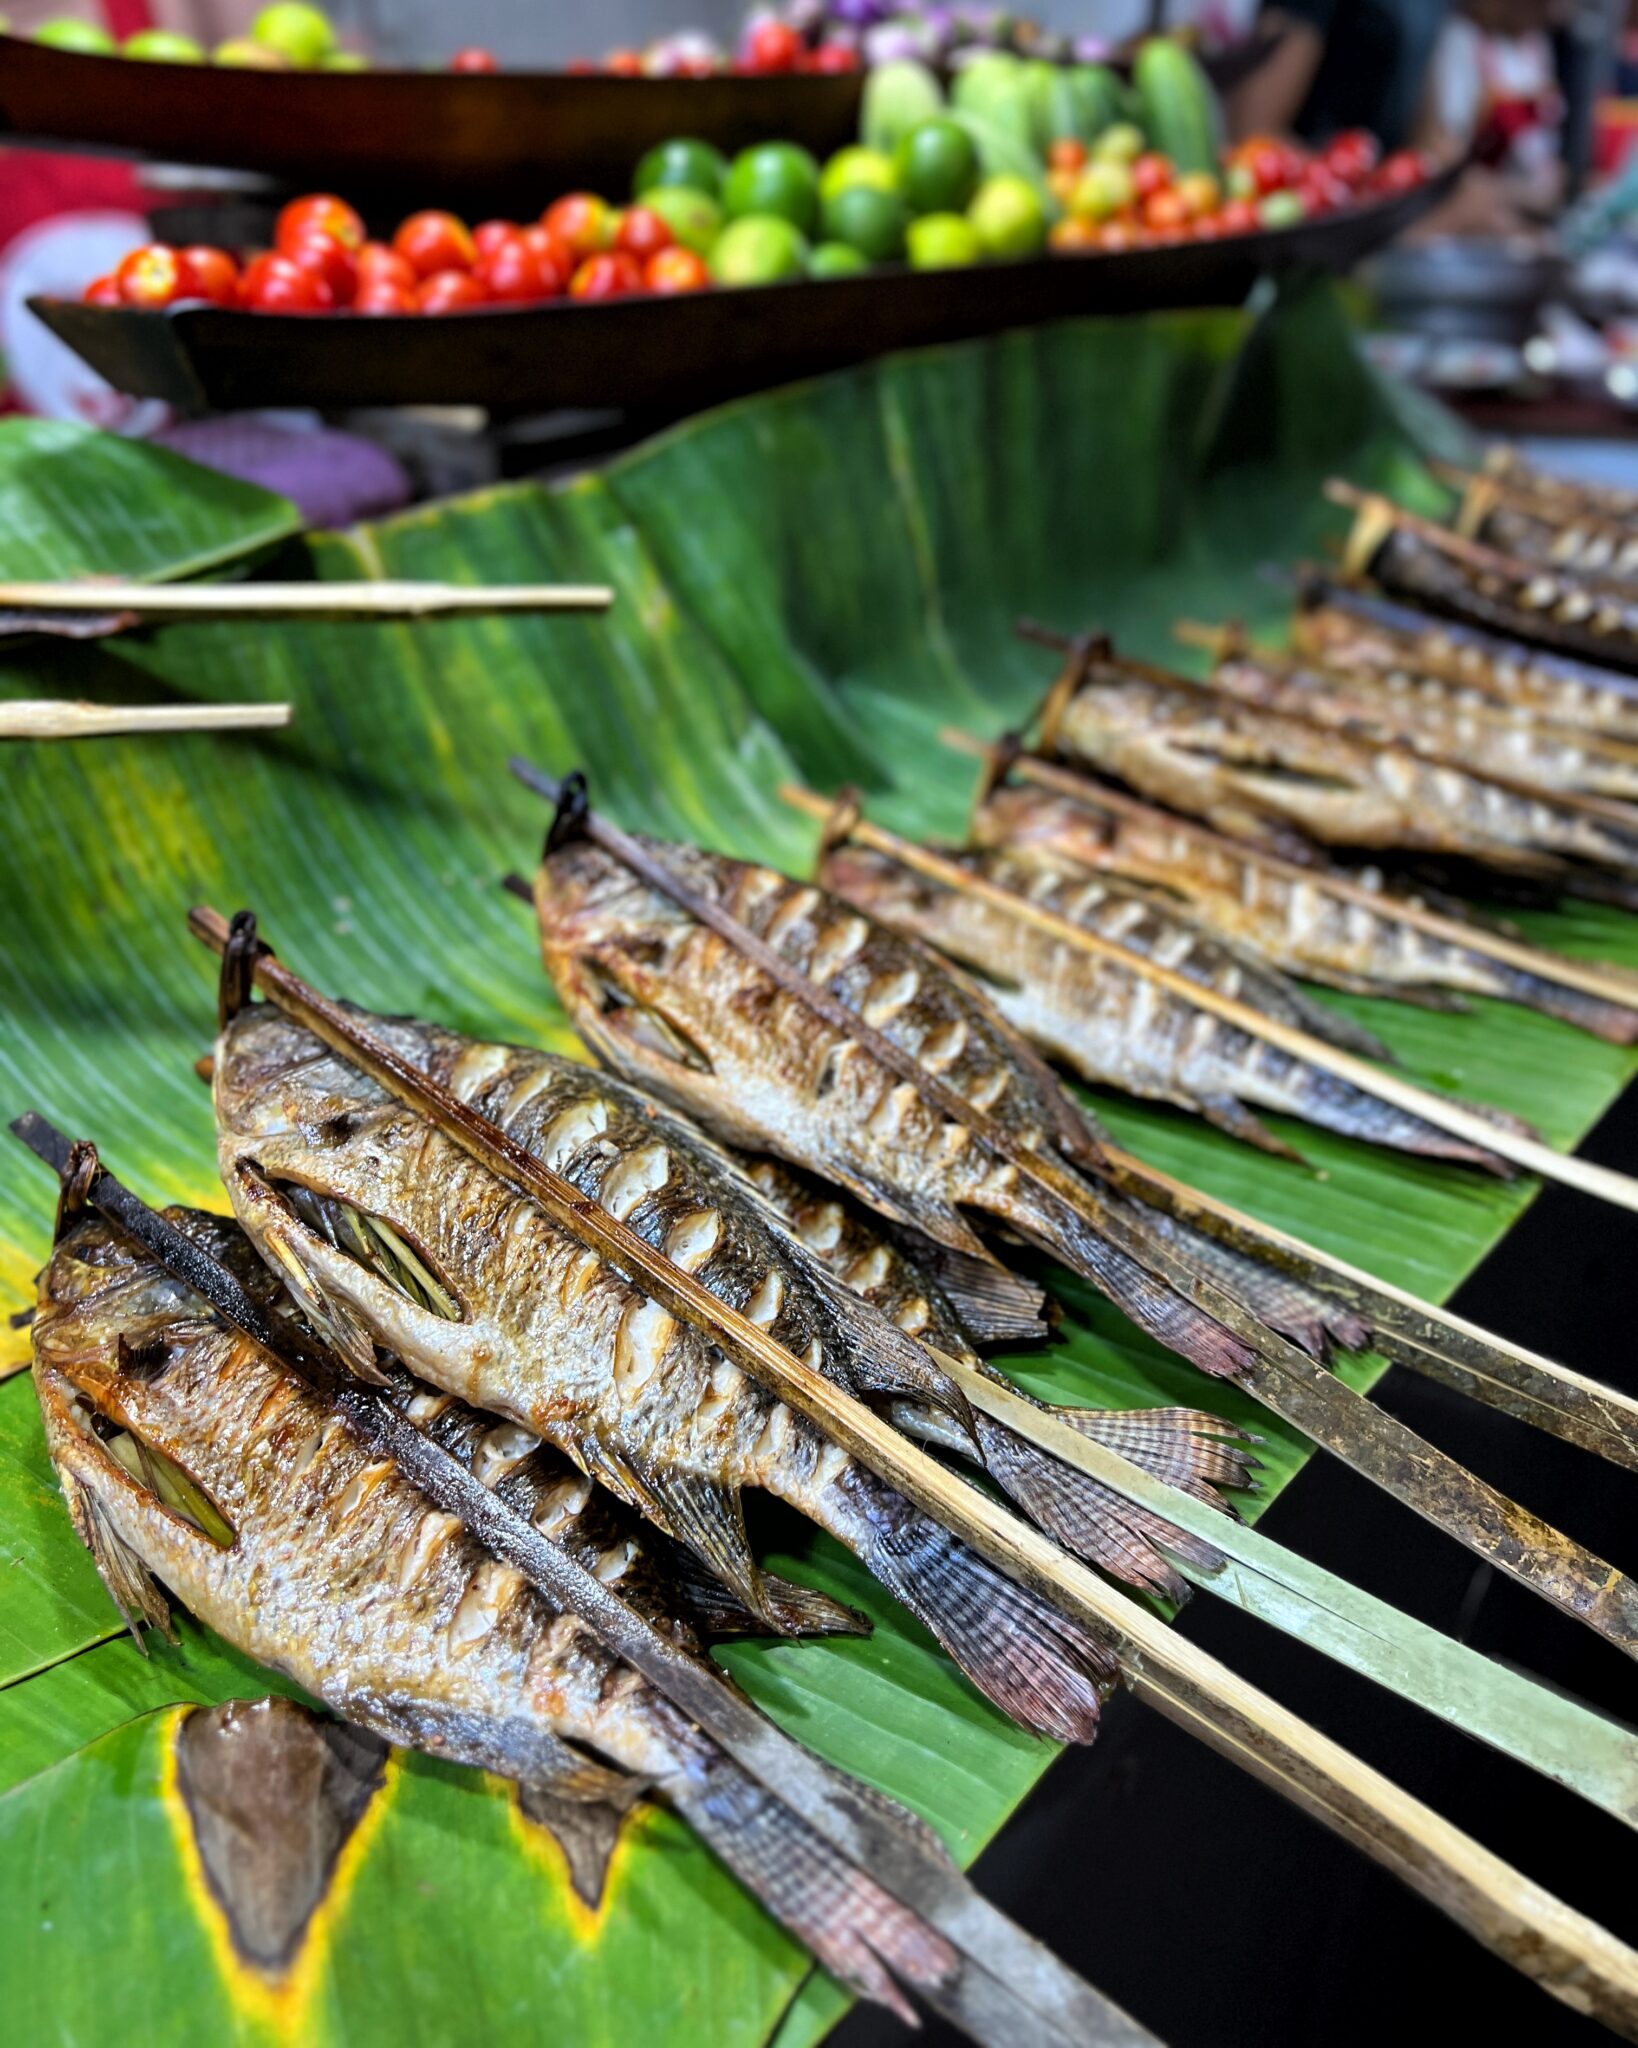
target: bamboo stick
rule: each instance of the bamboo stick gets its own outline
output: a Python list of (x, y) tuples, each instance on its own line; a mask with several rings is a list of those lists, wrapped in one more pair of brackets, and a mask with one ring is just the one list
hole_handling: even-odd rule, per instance
[[(671, 1313), (707, 1334), (737, 1364), (999, 1568), (1113, 1641), (1135, 1692), (1380, 1861), (1490, 1948), (1560, 1998), (1638, 2040), (1638, 1956), (1221, 1665), (905, 1439), (894, 1427), (817, 1373), (462, 1101), (432, 1082), (334, 1002), (318, 993), (264, 952), (248, 964), (250, 980), (278, 1007), (438, 1127)], [(218, 912), (203, 906), (189, 913), (189, 929), (220, 954), (226, 952), (231, 929)]]
[[(1481, 1481), (1271, 1330), (1214, 1280), (1163, 1245), (1060, 1158), (1028, 1146), (928, 1071), (920, 1062), (670, 870), (659, 856), (582, 805), (574, 827), (729, 943), (768, 978), (883, 1068), (915, 1088), (924, 1101), (1073, 1216), (1239, 1339), (1246, 1353), (1235, 1374), (1239, 1384), (1267, 1407), (1463, 1544), (1632, 1655), (1638, 1655), (1638, 1585)], [(515, 757), (511, 769), (527, 784), (558, 802), (563, 788)]]
[(0, 739), (60, 739), (215, 730), (277, 729), (288, 725), (293, 711), (288, 703), (180, 704), (141, 707), (104, 705), (68, 700), (21, 700), (0, 704)]
[(21, 581), (0, 584), (0, 610), (138, 614), (143, 617), (418, 617), (493, 612), (601, 611), (612, 605), (613, 591), (604, 585), (461, 585), (431, 581), (255, 582), (154, 584), (90, 580), (78, 582)]
[[(1489, 957), (1508, 966), (1623, 1006), (1638, 1007), (1638, 975), (1605, 963), (1589, 963), (1529, 946), (1476, 924), (1470, 925), (1415, 904), (1377, 894), (1328, 867), (1307, 867), (1252, 844), (1232, 839), (1199, 822), (1157, 807), (1037, 755), (1023, 753), (1010, 761), (1008, 771), (1036, 785), (1127, 817), (1144, 819), (1228, 853), (1287, 882), (1304, 885), (1410, 925), (1428, 935)], [(941, 729), (941, 742), (973, 758), (988, 759), (994, 751), (986, 742), (956, 727)]]
[[(1090, 956), (1109, 960), (1238, 1029), (1526, 1169), (1626, 1209), (1638, 1212), (1638, 1179), (1555, 1151), (1542, 1142), (1493, 1125), (1466, 1105), (1381, 1070), (1362, 1059), (1162, 965), (1121, 942), (1093, 933), (1026, 897), (969, 872), (915, 844), (861, 820), (853, 835), (924, 875), (966, 889)], [(831, 807), (811, 793), (786, 784), (779, 794), (810, 816), (827, 816)]]

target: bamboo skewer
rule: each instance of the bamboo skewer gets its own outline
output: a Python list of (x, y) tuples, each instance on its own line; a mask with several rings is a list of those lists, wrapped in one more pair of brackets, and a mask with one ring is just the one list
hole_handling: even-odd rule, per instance
[[(1020, 1142), (831, 993), (808, 978), (722, 908), (673, 874), (662, 860), (603, 818), (581, 807), (576, 828), (722, 938), (830, 1028), (852, 1039), (869, 1058), (915, 1088), (928, 1105), (1114, 1245), (1240, 1339), (1248, 1355), (1236, 1374), (1239, 1385), (1274, 1412), (1473, 1551), (1632, 1655), (1638, 1655), (1638, 1585), (1501, 1494), (1339, 1380), (1297, 1347), (1272, 1332), (1217, 1283), (1146, 1235), (1066, 1165)], [(564, 788), (515, 757), (512, 772), (550, 800), (562, 802)]]
[(260, 582), (154, 584), (90, 580), (78, 582), (27, 581), (0, 583), (0, 611), (131, 613), (144, 617), (423, 617), (492, 612), (574, 612), (606, 610), (613, 602), (613, 590), (603, 585), (462, 585), (429, 581)]
[(861, 1798), (852, 1782), (787, 1736), (738, 1693), (709, 1662), (690, 1656), (422, 1432), (388, 1401), (263, 1313), (229, 1272), (102, 1169), (90, 1147), (76, 1147), (32, 1112), (12, 1124), (13, 1133), (58, 1173), (65, 1190), (58, 1216), (74, 1201), (90, 1204), (337, 1410), (366, 1447), (391, 1459), (440, 1509), (457, 1517), (481, 1544), (514, 1565), (558, 1607), (572, 1612), (780, 1799), (863, 1870), (944, 1933), (962, 1954), (954, 1981), (922, 1992), (928, 2002), (990, 2048), (1159, 2048), (1153, 2038), (976, 1893), (929, 1836)]
[[(671, 1313), (707, 1334), (737, 1364), (999, 1568), (1114, 1642), (1134, 1691), (1383, 1863), (1490, 1948), (1567, 2002), (1638, 2039), (1638, 1956), (1195, 1647), (905, 1439), (888, 1423), (828, 1381), (459, 1099), (435, 1084), (334, 1002), (313, 990), (265, 953), (241, 959), (247, 982), (448, 1135)], [(194, 934), (225, 955), (232, 935), (218, 912), (199, 907), (188, 918)]]
[(289, 725), (293, 711), (288, 703), (177, 704), (139, 707), (104, 705), (68, 700), (20, 700), (0, 704), (0, 740), (34, 739), (43, 740), (215, 730), (277, 729)]
[[(1149, 821), (1243, 860), (1284, 881), (1307, 886), (1407, 924), (1438, 939), (1480, 953), (1504, 965), (1623, 1006), (1638, 1007), (1638, 975), (1603, 963), (1589, 963), (1529, 946), (1476, 924), (1470, 925), (1417, 904), (1378, 894), (1326, 867), (1306, 867), (1258, 846), (1228, 837), (1199, 822), (1161, 809), (1035, 754), (1021, 753), (1008, 762), (1008, 772), (1036, 785), (1123, 816)], [(983, 761), (996, 758), (991, 745), (957, 727), (943, 728), (939, 739), (954, 750)]]

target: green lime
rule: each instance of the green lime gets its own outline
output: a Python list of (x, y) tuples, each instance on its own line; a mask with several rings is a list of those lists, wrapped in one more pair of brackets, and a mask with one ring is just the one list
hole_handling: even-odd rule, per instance
[(277, 52), (247, 37), (228, 39), (216, 45), (212, 53), (212, 60), (216, 65), (225, 67), (284, 71), (290, 68), (286, 60)]
[(317, 7), (300, 0), (277, 0), (275, 4), (263, 8), (256, 16), (250, 32), (255, 39), (280, 52), (294, 66), (305, 69), (319, 66), (337, 47), (334, 31), (326, 15)]
[(830, 279), (865, 274), (871, 266), (858, 249), (842, 242), (827, 241), (819, 244), (813, 249), (809, 262), (809, 275), (816, 279)]
[(137, 60), (186, 64), (197, 64), (206, 61), (202, 45), (189, 36), (161, 29), (148, 29), (134, 32), (120, 45), (122, 56)]
[(1096, 139), (1092, 146), (1092, 157), (1102, 160), (1126, 164), (1133, 162), (1148, 147), (1142, 130), (1133, 122), (1117, 122), (1104, 130)]
[(787, 220), (804, 235), (811, 234), (818, 220), (818, 166), (810, 153), (795, 144), (772, 142), (749, 147), (734, 157), (722, 189), (723, 207), (730, 220), (749, 215), (774, 215)]
[(804, 276), (807, 268), (808, 244), (802, 234), (786, 217), (770, 214), (749, 214), (730, 222), (720, 235), (709, 257), (709, 267), (714, 281), (723, 286), (761, 284)]
[(1300, 194), (1294, 191), (1280, 190), (1269, 194), (1261, 200), (1257, 210), (1260, 225), (1269, 228), (1281, 228), (1296, 225), (1306, 218), (1306, 206)]
[(901, 191), (912, 214), (955, 213), (965, 209), (980, 179), (980, 165), (977, 150), (967, 130), (950, 118), (939, 117), (920, 123), (899, 143), (895, 158)]
[(822, 210), (822, 232), (826, 240), (843, 243), (856, 249), (871, 262), (887, 262), (903, 256), (908, 214), (903, 201), (896, 193), (860, 186), (844, 189), (825, 201)]
[(1070, 212), (1077, 218), (1102, 222), (1133, 203), (1134, 183), (1129, 166), (1111, 159), (1093, 159), (1079, 175), (1069, 201)]
[(660, 187), (684, 187), (716, 197), (720, 193), (728, 168), (726, 157), (711, 144), (693, 137), (676, 137), (661, 143), (650, 149), (638, 162), (632, 185), (633, 197), (642, 197)]
[(1014, 174), (1001, 174), (984, 180), (967, 211), (969, 220), (987, 257), (999, 259), (1017, 259), (1038, 255), (1047, 243), (1048, 219), (1039, 190), (1027, 179)]
[(74, 18), (64, 18), (43, 23), (34, 33), (33, 40), (42, 45), (80, 54), (112, 55), (118, 47), (112, 35), (100, 25)]
[(722, 228), (722, 210), (716, 198), (704, 191), (676, 185), (662, 185), (649, 188), (643, 197), (644, 205), (664, 220), (678, 244), (703, 256), (708, 255)]
[(317, 68), (327, 72), (364, 72), (370, 68), (367, 59), (360, 53), (338, 49), (325, 56)]
[(821, 203), (841, 192), (858, 186), (889, 192), (898, 191), (898, 174), (893, 158), (883, 151), (855, 144), (840, 150), (827, 161), (821, 174), (819, 189)]
[(907, 250), (911, 266), (919, 270), (969, 266), (981, 261), (982, 249), (977, 235), (971, 224), (963, 215), (951, 213), (926, 214), (911, 222), (907, 235)]

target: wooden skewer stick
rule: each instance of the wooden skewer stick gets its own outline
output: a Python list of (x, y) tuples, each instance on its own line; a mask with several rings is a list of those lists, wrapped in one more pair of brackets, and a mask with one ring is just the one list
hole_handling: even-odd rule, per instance
[[(248, 963), (249, 980), (283, 1011), (440, 1129), (673, 1314), (705, 1333), (736, 1363), (1000, 1569), (1115, 1643), (1133, 1691), (1381, 1862), (1487, 1946), (1565, 2001), (1638, 2039), (1638, 1956), (1205, 1653), (904, 1438), (891, 1424), (835, 1386), (449, 1091), (437, 1085), (335, 1003), (263, 952)], [(189, 929), (220, 954), (227, 950), (231, 929), (218, 912), (202, 906), (189, 913)]]
[[(1228, 837), (1198, 822), (1153, 806), (1040, 756), (1024, 752), (1010, 762), (1008, 772), (1035, 785), (1120, 815), (1146, 821), (1241, 859), (1286, 882), (1311, 888), (1413, 927), (1437, 939), (1483, 955), (1509, 967), (1625, 1007), (1638, 1007), (1638, 976), (1606, 963), (1591, 963), (1522, 944), (1479, 925), (1444, 916), (1419, 905), (1379, 894), (1327, 867), (1309, 867), (1285, 859), (1258, 846)], [(958, 728), (944, 728), (939, 735), (944, 744), (975, 759), (991, 759), (994, 750), (984, 741)]]
[[(1124, 944), (1087, 930), (1057, 913), (917, 845), (861, 820), (851, 835), (922, 874), (982, 898), (1078, 950), (1112, 962), (1248, 1034), (1324, 1070), (1374, 1096), (1533, 1172), (1638, 1213), (1638, 1180), (1554, 1150), (1540, 1141), (1493, 1125), (1466, 1105), (1384, 1072), (1360, 1058), (1159, 964)], [(780, 795), (810, 816), (828, 817), (832, 806), (811, 793), (785, 784)]]
[(461, 585), (429, 581), (252, 582), (154, 584), (90, 580), (78, 582), (25, 581), (0, 584), (0, 611), (132, 613), (147, 617), (416, 617), (489, 612), (576, 612), (605, 610), (613, 603), (613, 590), (603, 585)]
[(66, 700), (19, 700), (0, 704), (0, 739), (60, 739), (215, 730), (275, 729), (289, 725), (292, 713), (289, 703), (181, 704), (139, 707), (106, 705)]

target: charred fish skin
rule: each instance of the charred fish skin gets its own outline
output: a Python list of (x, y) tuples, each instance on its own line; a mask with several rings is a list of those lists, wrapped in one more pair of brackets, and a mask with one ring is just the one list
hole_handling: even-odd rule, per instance
[[(532, 1429), (685, 1545), (741, 1599), (776, 1627), (745, 1532), (740, 1494), (752, 1485), (774, 1493), (857, 1552), (876, 1577), (931, 1629), (976, 1684), (1024, 1725), (1067, 1739), (1090, 1739), (1115, 1664), (1105, 1648), (1000, 1574), (851, 1460), (805, 1419), (749, 1380), (692, 1326), (681, 1324), (456, 1145), (284, 1018), (261, 1007), (240, 1011), (219, 1039), (214, 1067), (220, 1163), (237, 1215), (257, 1248), (330, 1327), (351, 1328), (445, 1392)], [(371, 1028), (467, 1098), (502, 1108), (495, 1091), (519, 1083), (504, 1120), (523, 1133), (530, 1104), (556, 1109), (531, 1146), (554, 1169), (585, 1181), (634, 1228), (655, 1227), (675, 1161), (649, 1113), (636, 1149), (609, 1138), (620, 1106), (607, 1081), (571, 1064), (469, 1041), (413, 1020), (370, 1019)], [(388, 1228), (458, 1310), (443, 1315), (313, 1229), (279, 1189), (301, 1184)], [(734, 1219), (687, 1203), (669, 1217), (662, 1239), (675, 1260), (701, 1270)], [(745, 1312), (772, 1321), (785, 1313), (782, 1274), (761, 1266)]]
[[(1287, 972), (1345, 990), (1391, 996), (1407, 991), (1442, 990), (1514, 1001), (1541, 1010), (1619, 1044), (1638, 1041), (1638, 1011), (1603, 1001), (1431, 934), (1395, 914), (1393, 899), (1384, 893), (1380, 910), (1326, 889), (1323, 876), (1289, 877), (1217, 840), (1203, 840), (1161, 813), (1135, 815), (1099, 807), (1094, 783), (1080, 801), (1020, 784), (998, 786), (974, 815), (974, 844), (1115, 874), (1175, 897), (1193, 916)], [(1348, 870), (1348, 881), (1380, 892), (1381, 876), (1375, 870)]]
[[(155, 1272), (92, 1218), (75, 1227), (43, 1274), (34, 1333), (34, 1375), (50, 1452), (66, 1491), (92, 1508), (104, 1549), (163, 1606), (156, 1581), (235, 1647), (292, 1677), (340, 1715), (391, 1740), (550, 1790), (597, 1773), (581, 1746), (650, 1786), (683, 1814), (731, 1870), (845, 1982), (908, 2015), (888, 1967), (908, 1984), (937, 1985), (956, 1967), (948, 1946), (769, 1797), (635, 1672), (428, 1501), (391, 1462), (373, 1458), (329, 1408), (277, 1360), (213, 1320), (203, 1304), (171, 1321), (151, 1313)], [(224, 1546), (168, 1508), (108, 1448), (128, 1436), (186, 1475), (218, 1505), (232, 1532)], [(92, 1287), (70, 1270), (89, 1249), (103, 1279)]]

